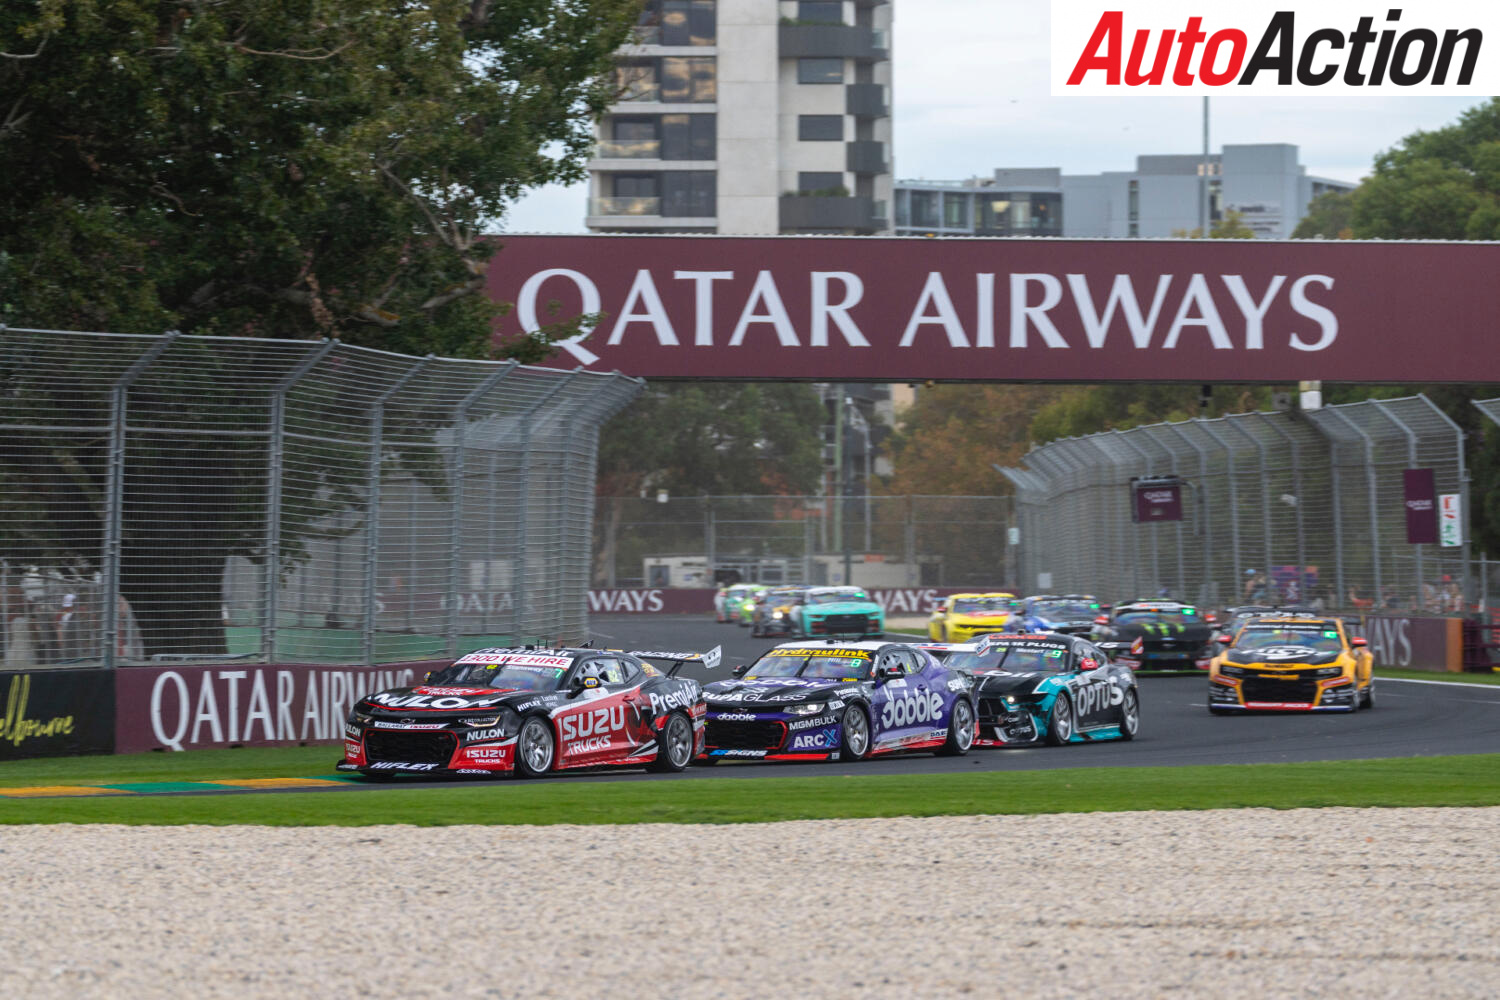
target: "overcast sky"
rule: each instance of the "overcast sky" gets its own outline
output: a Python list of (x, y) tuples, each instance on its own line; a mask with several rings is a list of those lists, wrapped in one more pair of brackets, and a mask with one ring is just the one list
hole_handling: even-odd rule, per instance
[[(1048, 6), (1045, 0), (896, 0), (893, 45), (894, 161), (898, 179), (956, 179), (989, 174), (997, 167), (1060, 167), (1068, 174), (1132, 169), (1138, 153), (1193, 153), (1201, 150), (1201, 101), (1196, 98), (1053, 98), (1048, 95)], [(1211, 145), (1216, 152), (1223, 143), (1287, 142), (1301, 147), (1301, 161), (1311, 174), (1356, 182), (1369, 171), (1374, 156), (1415, 130), (1442, 127), (1478, 101), (1468, 98), (1214, 98), (1211, 115)], [(587, 192), (586, 186), (542, 188), (516, 205), (503, 227), (510, 232), (581, 232)]]

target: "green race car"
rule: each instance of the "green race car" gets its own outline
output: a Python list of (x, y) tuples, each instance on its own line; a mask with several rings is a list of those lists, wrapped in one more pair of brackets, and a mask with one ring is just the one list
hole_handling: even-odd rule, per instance
[(807, 590), (804, 604), (798, 609), (802, 634), (810, 636), (852, 636), (878, 639), (884, 635), (884, 609), (859, 587), (815, 587)]

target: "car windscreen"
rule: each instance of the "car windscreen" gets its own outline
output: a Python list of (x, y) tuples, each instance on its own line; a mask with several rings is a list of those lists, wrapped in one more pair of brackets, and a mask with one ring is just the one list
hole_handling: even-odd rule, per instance
[(1319, 653), (1338, 652), (1344, 648), (1338, 630), (1317, 627), (1295, 628), (1262, 626), (1253, 626), (1244, 629), (1234, 643), (1235, 648), (1245, 650), (1273, 647), (1298, 646), (1310, 648)]
[(1041, 672), (1062, 672), (1068, 669), (1069, 656), (1066, 648), (1060, 645), (1027, 644), (1023, 645), (994, 645), (976, 652), (956, 652), (945, 661), (944, 666), (954, 669), (969, 671), (1002, 671), (1016, 673)]
[(746, 679), (785, 677), (799, 677), (820, 679), (863, 680), (869, 678), (870, 662), (867, 654), (862, 652), (856, 655), (838, 655), (818, 651), (809, 653), (800, 651), (792, 653), (772, 652), (755, 663), (746, 674)]
[(1008, 612), (1011, 608), (1011, 603), (1008, 599), (996, 598), (961, 598), (953, 600), (952, 611), (959, 614), (978, 614)]
[(1031, 608), (1034, 614), (1044, 617), (1090, 617), (1096, 614), (1098, 610), (1098, 603), (1066, 600), (1034, 601)]
[(1152, 623), (1193, 625), (1203, 624), (1203, 620), (1193, 608), (1170, 611), (1124, 611), (1118, 614), (1115, 620), (1116, 624), (1141, 624)]
[(427, 685), (480, 687), (532, 691), (556, 691), (567, 667), (474, 662), (476, 663), (457, 663), (432, 673), (426, 681)]
[(862, 591), (850, 590), (844, 591), (810, 594), (807, 599), (807, 603), (816, 605), (821, 604), (831, 604), (847, 602), (867, 602), (870, 598)]

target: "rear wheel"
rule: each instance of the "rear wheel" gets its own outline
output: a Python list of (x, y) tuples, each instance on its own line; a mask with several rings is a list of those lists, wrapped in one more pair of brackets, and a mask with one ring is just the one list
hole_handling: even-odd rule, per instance
[(683, 771), (691, 764), (694, 750), (695, 736), (692, 724), (686, 716), (680, 713), (672, 713), (658, 736), (660, 745), (657, 758), (651, 769), (658, 772), (675, 773)]
[(1060, 692), (1054, 702), (1048, 716), (1048, 728), (1045, 739), (1048, 745), (1059, 746), (1070, 742), (1074, 727), (1071, 703), (1067, 694)]
[(871, 741), (869, 717), (864, 708), (858, 705), (851, 705), (844, 713), (841, 724), (842, 737), (840, 750), (843, 759), (857, 761), (865, 759), (869, 754)]
[(525, 777), (539, 777), (551, 770), (555, 757), (556, 745), (551, 726), (547, 719), (541, 716), (530, 716), (524, 722), (517, 739), (515, 766), (519, 775)]
[(948, 736), (944, 746), (938, 753), (944, 756), (960, 756), (966, 754), (972, 746), (976, 734), (974, 710), (967, 698), (959, 698), (954, 705)]
[(1125, 691), (1124, 700), (1121, 706), (1121, 712), (1120, 731), (1122, 740), (1133, 740), (1138, 730), (1139, 724), (1139, 707), (1137, 693), (1133, 689)]

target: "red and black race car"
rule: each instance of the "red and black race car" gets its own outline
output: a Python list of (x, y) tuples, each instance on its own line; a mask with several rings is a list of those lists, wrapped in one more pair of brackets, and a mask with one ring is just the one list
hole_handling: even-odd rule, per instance
[[(365, 697), (354, 706), (345, 724), (344, 758), (336, 768), (376, 777), (404, 774), (496, 775), (511, 772), (532, 778), (552, 771), (601, 766), (644, 767), (665, 771), (682, 771), (704, 747), (706, 707), (700, 682), (675, 675), (685, 662), (717, 666), (721, 650), (702, 653), (523, 647), (481, 649), (432, 674), (419, 686), (386, 690)], [(647, 661), (670, 662), (665, 672)]]

